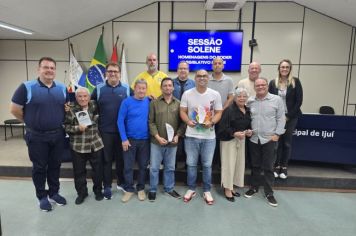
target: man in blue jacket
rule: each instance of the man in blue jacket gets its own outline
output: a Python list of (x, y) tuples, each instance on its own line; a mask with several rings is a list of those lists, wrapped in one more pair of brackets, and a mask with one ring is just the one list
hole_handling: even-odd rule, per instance
[(130, 95), (130, 90), (129, 85), (121, 82), (120, 79), (120, 66), (116, 63), (108, 63), (106, 67), (106, 77), (107, 79), (104, 83), (97, 85), (92, 94), (91, 99), (97, 101), (99, 112), (99, 129), (104, 145), (103, 172), (104, 198), (108, 200), (112, 198), (112, 164), (115, 160), (116, 167), (117, 183), (117, 187), (119, 190), (123, 190), (124, 179), (123, 174), (123, 169), (124, 165), (122, 153), (121, 141), (117, 124), (118, 112), (120, 108), (122, 101)]
[(195, 81), (189, 78), (188, 79), (189, 73), (189, 64), (185, 61), (180, 61), (178, 65), (177, 74), (178, 76), (173, 81), (174, 88), (173, 95), (176, 99), (181, 100), (181, 98), (183, 94), (185, 91), (195, 87)]
[[(188, 79), (189, 73), (189, 64), (185, 61), (180, 61), (178, 65), (177, 73), (177, 77), (173, 81), (174, 90), (173, 91), (173, 96), (180, 101), (182, 96), (184, 92), (195, 87), (195, 81), (189, 78)], [(186, 155), (184, 149), (184, 139), (182, 136), (179, 140), (176, 154), (176, 158), (177, 162), (179, 161), (185, 163), (186, 159)]]

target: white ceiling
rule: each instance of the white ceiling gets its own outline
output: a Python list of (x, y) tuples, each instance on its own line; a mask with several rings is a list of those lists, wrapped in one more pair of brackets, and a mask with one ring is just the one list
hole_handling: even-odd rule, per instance
[[(0, 21), (27, 29), (35, 32), (35, 35), (25, 35), (0, 28), (0, 39), (43, 39), (62, 40), (98, 25), (116, 18), (124, 14), (156, 1), (152, 0), (102, 0), (98, 1), (94, 0), (0, 0)], [(296, 0), (293, 1), (356, 27), (356, 0)], [(264, 1), (277, 1), (275, 0), (261, 0)], [(177, 0), (181, 2), (187, 0)]]

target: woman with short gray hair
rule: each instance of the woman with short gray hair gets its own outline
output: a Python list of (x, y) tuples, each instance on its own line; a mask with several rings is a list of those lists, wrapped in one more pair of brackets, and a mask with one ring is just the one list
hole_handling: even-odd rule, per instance
[(217, 135), (220, 140), (221, 160), (221, 184), (224, 189), (224, 193), (227, 200), (233, 202), (235, 201), (234, 196), (239, 196), (239, 194), (233, 190), (234, 185), (241, 188), (244, 187), (245, 157), (245, 141), (246, 137), (250, 137), (252, 135), (252, 131), (250, 128), (251, 120), (250, 111), (245, 105), (249, 94), (245, 88), (237, 88), (235, 92), (233, 103), (227, 108), (223, 112)]

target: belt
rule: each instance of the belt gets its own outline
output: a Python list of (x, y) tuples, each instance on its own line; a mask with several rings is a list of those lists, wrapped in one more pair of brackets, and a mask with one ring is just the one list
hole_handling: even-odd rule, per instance
[(29, 132), (37, 134), (54, 134), (59, 132), (63, 130), (63, 128), (59, 128), (51, 130), (44, 130), (46, 131), (40, 130), (36, 130), (26, 127), (26, 131)]

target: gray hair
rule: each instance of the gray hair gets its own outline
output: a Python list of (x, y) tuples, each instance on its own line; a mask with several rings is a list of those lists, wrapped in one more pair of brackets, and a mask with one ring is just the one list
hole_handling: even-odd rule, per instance
[(141, 79), (136, 80), (134, 84), (134, 88), (139, 84), (145, 84), (147, 88), (147, 81), (146, 80), (141, 78)]
[(178, 63), (178, 68), (180, 64), (186, 64), (188, 68), (188, 71), (190, 66), (188, 62), (186, 62), (188, 61), (182, 60)]
[(214, 58), (212, 62), (214, 63), (216, 60), (220, 60), (224, 65), (224, 60), (219, 56), (218, 56)]
[(264, 77), (258, 77), (254, 82), (255, 85), (257, 79), (260, 79), (265, 81), (268, 86), (268, 79)]
[(78, 87), (75, 92), (75, 95), (76, 97), (79, 92), (86, 92), (89, 96), (90, 94), (90, 92), (88, 88), (84, 87)]
[(237, 88), (235, 91), (234, 95), (237, 96), (242, 95), (240, 94), (245, 93), (248, 98), (249, 96), (249, 95), (248, 91), (244, 88)]

